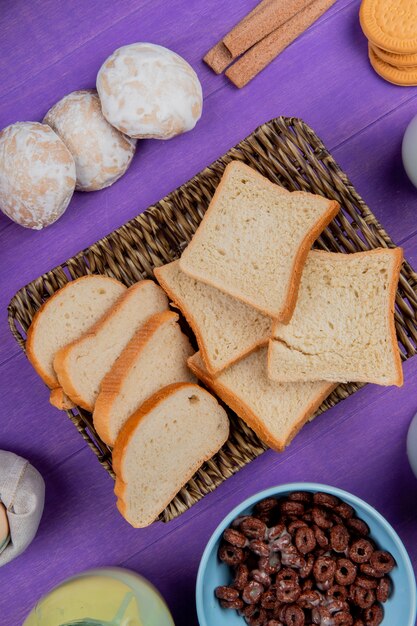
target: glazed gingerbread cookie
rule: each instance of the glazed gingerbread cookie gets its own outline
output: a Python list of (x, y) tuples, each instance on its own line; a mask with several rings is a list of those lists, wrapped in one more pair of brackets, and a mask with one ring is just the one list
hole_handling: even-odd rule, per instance
[(9, 218), (25, 227), (38, 230), (55, 222), (65, 211), (73, 195), (76, 180), (74, 159), (64, 143), (49, 126), (35, 122), (18, 122), (3, 129), (0, 135), (0, 208)]
[(44, 119), (44, 123), (49, 125), (60, 137), (74, 157), (76, 169), (76, 189), (83, 191), (92, 191), (102, 189), (111, 185), (123, 175), (129, 166), (135, 153), (136, 140), (126, 136), (121, 133), (107, 122), (102, 113), (99, 96), (95, 90), (82, 90), (72, 92), (60, 100), (49, 110)]
[(192, 129), (200, 118), (202, 110), (202, 90), (198, 77), (190, 65), (178, 54), (161, 46), (148, 43), (135, 43), (117, 49), (104, 63), (100, 69), (97, 78), (97, 89), (100, 97), (103, 114), (109, 123), (128, 136), (138, 138), (168, 139)]

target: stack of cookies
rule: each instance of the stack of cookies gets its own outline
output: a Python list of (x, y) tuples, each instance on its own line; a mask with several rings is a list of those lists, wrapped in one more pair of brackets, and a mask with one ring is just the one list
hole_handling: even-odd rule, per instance
[(417, 86), (417, 0), (362, 0), (360, 11), (360, 21), (362, 29), (369, 41), (369, 58), (372, 66), (377, 73), (386, 80), (394, 84), (402, 86)]

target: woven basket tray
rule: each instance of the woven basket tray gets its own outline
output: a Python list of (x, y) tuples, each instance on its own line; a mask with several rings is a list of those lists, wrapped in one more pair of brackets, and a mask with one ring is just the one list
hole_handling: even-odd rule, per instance
[[(90, 273), (108, 274), (129, 285), (143, 278), (152, 277), (154, 267), (177, 259), (197, 228), (209, 204), (226, 164), (233, 159), (238, 159), (248, 164), (273, 181), (291, 190), (301, 189), (336, 199), (340, 203), (342, 210), (317, 241), (316, 246), (331, 251), (349, 253), (379, 247), (393, 247), (393, 243), (314, 132), (302, 120), (279, 117), (263, 125), (225, 155), (148, 210), (93, 245), (21, 289), (12, 299), (8, 308), (9, 325), (14, 336), (24, 351), (26, 332), (34, 315), (44, 301), (71, 279)], [(179, 493), (160, 516), (161, 521), (168, 521), (176, 517), (265, 450), (264, 446), (250, 429), (229, 410), (232, 428), (229, 440), (215, 457), (205, 464)], [(399, 343), (404, 360), (416, 354), (417, 346), (417, 275), (406, 261), (402, 269), (396, 304), (396, 323)], [(91, 415), (78, 407), (67, 414), (106, 470), (114, 477), (111, 462), (111, 451), (99, 438), (93, 426)], [(323, 404), (318, 414), (355, 392), (360, 385), (349, 384), (339, 386)]]

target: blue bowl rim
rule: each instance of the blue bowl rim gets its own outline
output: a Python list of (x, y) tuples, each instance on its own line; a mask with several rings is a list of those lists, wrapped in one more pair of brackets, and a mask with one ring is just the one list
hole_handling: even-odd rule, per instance
[(348, 498), (355, 505), (366, 510), (385, 530), (389, 534), (396, 544), (402, 559), (407, 578), (412, 582), (410, 586), (413, 591), (410, 597), (410, 613), (411, 621), (401, 626), (414, 626), (417, 614), (417, 604), (416, 581), (411, 561), (404, 545), (398, 534), (385, 518), (371, 505), (354, 494), (332, 486), (318, 483), (302, 482), (293, 482), (268, 488), (256, 493), (240, 503), (223, 518), (212, 534), (205, 548), (201, 558), (196, 581), (196, 604), (199, 626), (210, 626), (207, 622), (203, 608), (203, 581), (208, 559), (223, 530), (245, 509), (252, 506), (261, 499), (291, 491), (318, 491), (332, 494), (342, 499)]

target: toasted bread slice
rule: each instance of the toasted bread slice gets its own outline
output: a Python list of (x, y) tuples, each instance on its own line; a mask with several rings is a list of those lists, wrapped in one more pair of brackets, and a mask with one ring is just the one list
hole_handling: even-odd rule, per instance
[(200, 354), (196, 353), (188, 361), (189, 366), (200, 380), (219, 396), (258, 436), (266, 444), (277, 451), (282, 451), (305, 424), (314, 414), (324, 400), (336, 386), (325, 382), (285, 383), (281, 384), (271, 381), (267, 376), (266, 366), (267, 358), (267, 347), (262, 347), (213, 378), (207, 372)]
[(77, 340), (61, 349), (56, 355), (54, 361), (54, 367), (61, 385), (66, 395), (76, 404), (92, 412), (99, 392), (102, 379), (110, 370), (115, 362), (140, 326), (146, 322), (151, 316), (168, 308), (168, 301), (162, 289), (151, 280), (143, 280), (130, 287), (110, 310), (85, 334)]
[(396, 290), (403, 257), (402, 249), (381, 249), (351, 254), (311, 251), (303, 275), (297, 303), (293, 317), (288, 325), (276, 324), (274, 328), (274, 339), (270, 341), (268, 371), (271, 379), (282, 382), (327, 380), (345, 382), (368, 382), (384, 385), (402, 385), (403, 377), (400, 353), (396, 336), (394, 316)]
[(255, 349), (259, 345), (267, 344), (272, 332), (272, 320), (255, 309), (237, 300), (215, 288), (194, 279), (182, 272), (178, 260), (153, 270), (157, 280), (173, 302), (183, 313), (195, 334), (206, 367), (210, 375), (214, 376)]
[(197, 231), (180, 259), (180, 267), (187, 275), (210, 285), (284, 323), (289, 321), (295, 306), (300, 279), (307, 255), (314, 241), (339, 210), (338, 202), (305, 192), (290, 192), (274, 184), (251, 168), (237, 161), (232, 161), (227, 167), (208, 209)]
[(89, 330), (118, 299), (126, 290), (125, 285), (110, 277), (102, 275), (88, 275), (69, 282), (46, 301), (35, 315), (27, 335), (26, 350), (28, 358), (37, 372), (48, 386), (52, 389), (60, 386), (53, 365), (53, 361), (56, 354), (60, 349), (73, 341)]
[(133, 527), (144, 527), (152, 523), (204, 462), (212, 457), (227, 440), (229, 433), (229, 421), (225, 411), (211, 394), (195, 384), (180, 383), (170, 385), (159, 391), (145, 402), (137, 412), (133, 414), (124, 426), (117, 439), (113, 452), (113, 467), (116, 474), (115, 494), (118, 498), (117, 505), (121, 513)]
[(170, 311), (165, 311), (151, 317), (144, 325), (140, 327), (108, 374), (104, 377), (94, 410), (93, 418), (95, 427), (101, 439), (110, 445), (114, 444), (120, 430), (131, 414), (137, 410), (146, 399), (168, 384), (179, 382), (195, 382), (195, 378), (187, 365), (187, 359), (194, 351), (187, 337), (182, 333), (178, 324), (178, 314)]

